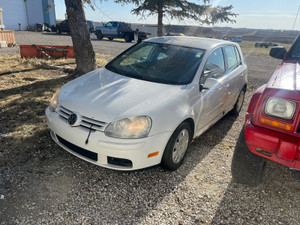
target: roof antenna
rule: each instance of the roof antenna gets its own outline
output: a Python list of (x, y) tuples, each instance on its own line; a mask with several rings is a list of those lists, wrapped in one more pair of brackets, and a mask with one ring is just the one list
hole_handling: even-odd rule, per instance
[(293, 26), (292, 30), (294, 30), (294, 29), (297, 19), (300, 9), (300, 5), (299, 5), (296, 16)]

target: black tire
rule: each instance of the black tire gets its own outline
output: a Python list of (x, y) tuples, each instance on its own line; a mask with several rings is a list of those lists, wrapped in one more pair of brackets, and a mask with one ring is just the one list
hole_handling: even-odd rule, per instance
[(259, 43), (255, 43), (255, 48), (258, 48), (259, 47)]
[(231, 170), (232, 176), (235, 181), (239, 183), (246, 184), (250, 186), (256, 186), (260, 184), (262, 180), (265, 170), (266, 163), (266, 159), (257, 155), (253, 154), (249, 149), (245, 140), (244, 127), (243, 127), (236, 145), (232, 161)]
[(291, 170), (291, 173), (296, 182), (298, 182), (299, 186), (300, 184), (300, 171), (295, 170)]
[[(163, 158), (162, 156), (161, 166), (166, 169), (169, 170), (173, 171), (179, 168), (183, 162), (187, 150), (192, 139), (192, 131), (190, 125), (186, 122), (182, 122), (176, 129), (170, 138), (164, 151)], [(181, 143), (185, 146), (184, 147), (181, 152), (180, 150), (182, 150), (180, 148), (176, 149), (176, 145), (180, 145)], [(179, 156), (174, 158), (174, 156), (179, 154)], [(188, 137), (185, 135), (188, 134)], [(186, 149), (185, 147), (186, 144)]]
[(108, 37), (108, 38), (111, 42), (114, 38), (112, 37)]
[(56, 30), (56, 34), (61, 34), (61, 30), (57, 28)]
[(126, 34), (124, 38), (126, 42), (132, 42), (133, 38), (130, 36), (132, 35)]
[(103, 35), (102, 32), (96, 32), (97, 39), (102, 40), (103, 39)]
[(230, 114), (233, 116), (237, 117), (239, 114), (242, 108), (244, 101), (246, 89), (246, 87), (243, 87), (239, 94), (239, 95), (233, 109), (231, 110)]

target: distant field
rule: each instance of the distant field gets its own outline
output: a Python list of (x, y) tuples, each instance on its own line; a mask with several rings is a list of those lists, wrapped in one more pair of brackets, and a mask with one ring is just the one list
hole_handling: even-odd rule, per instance
[[(244, 55), (247, 54), (265, 55), (269, 55), (269, 50), (270, 52), (271, 47), (267, 48), (263, 47), (264, 48), (255, 48), (255, 43), (259, 43), (261, 42), (251, 41), (243, 41), (239, 43), (239, 44), (242, 50)], [(278, 45), (286, 47), (287, 51), (291, 45), (292, 44), (280, 43), (276, 42)]]

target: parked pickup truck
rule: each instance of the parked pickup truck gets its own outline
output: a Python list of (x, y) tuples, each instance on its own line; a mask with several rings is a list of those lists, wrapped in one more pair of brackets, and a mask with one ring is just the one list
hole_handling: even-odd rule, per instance
[(131, 29), (131, 25), (129, 23), (113, 21), (111, 21), (102, 26), (97, 26), (95, 30), (95, 33), (98, 39), (102, 40), (106, 36), (109, 40), (113, 40), (115, 38), (124, 38), (126, 42), (133, 42), (131, 41), (136, 40), (139, 42), (143, 40), (148, 38), (148, 33), (137, 30), (133, 30)]

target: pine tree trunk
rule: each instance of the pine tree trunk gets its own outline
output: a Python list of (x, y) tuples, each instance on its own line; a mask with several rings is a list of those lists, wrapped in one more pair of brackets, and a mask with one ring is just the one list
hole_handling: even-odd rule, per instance
[(157, 4), (158, 8), (157, 11), (158, 9), (158, 23), (157, 36), (163, 36), (163, 2), (160, 0), (159, 0)]
[(76, 74), (83, 74), (91, 71), (96, 69), (96, 64), (95, 53), (92, 46), (89, 32), (88, 27), (86, 21), (82, 0), (65, 0), (66, 10), (68, 18), (70, 29), (73, 44), (76, 63), (77, 67), (76, 68)]

